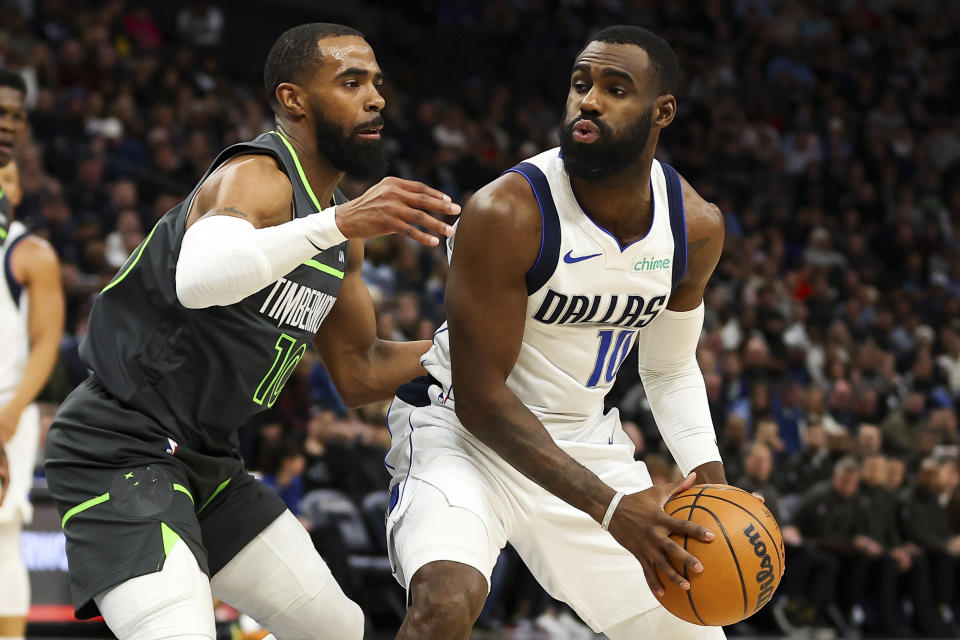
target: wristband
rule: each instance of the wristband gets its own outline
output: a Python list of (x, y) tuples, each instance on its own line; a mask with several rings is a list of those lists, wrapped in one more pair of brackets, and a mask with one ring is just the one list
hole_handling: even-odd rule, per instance
[(621, 500), (625, 497), (625, 492), (618, 491), (612, 499), (606, 511), (601, 524), (603, 530), (607, 531), (615, 511)]
[(332, 206), (314, 214), (307, 216), (304, 220), (308, 222), (309, 227), (305, 235), (310, 242), (320, 251), (347, 241), (347, 237), (342, 233), (336, 222), (336, 206)]

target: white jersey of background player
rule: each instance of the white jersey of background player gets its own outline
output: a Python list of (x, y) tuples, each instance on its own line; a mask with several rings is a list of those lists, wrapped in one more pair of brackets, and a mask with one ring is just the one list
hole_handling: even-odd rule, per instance
[[(44, 385), (56, 361), (63, 323), (63, 301), (56, 255), (48, 243), (28, 234), (22, 224), (11, 220), (12, 203), (0, 182), (0, 486), (0, 608), (0, 638), (22, 638), (25, 633), (25, 620), (29, 605), (28, 575), (19, 551), (19, 535), (22, 523), (30, 520), (32, 513), (29, 497), (39, 438), (39, 416), (33, 401)], [(8, 166), (12, 159), (13, 148), (26, 123), (26, 111), (23, 104), (26, 89), (22, 78), (12, 72), (0, 69), (0, 167)]]
[[(548, 592), (571, 605), (594, 630), (613, 638), (723, 638), (722, 629), (684, 623), (661, 608), (651, 592), (663, 588), (655, 571), (685, 588), (690, 585), (666, 564), (669, 556), (700, 572), (699, 562), (666, 537), (671, 530), (710, 540), (713, 534), (693, 524), (668, 517), (661, 508), (668, 497), (694, 481), (725, 482), (701, 374), (694, 355), (703, 322), (702, 292), (722, 252), (723, 220), (717, 208), (701, 199), (670, 167), (653, 159), (659, 133), (675, 116), (676, 57), (665, 41), (638, 27), (611, 27), (600, 32), (580, 53), (574, 65), (561, 135), (562, 146), (525, 161), (477, 193), (465, 208), (457, 233), (446, 293), (448, 327), (442, 327), (423, 362), (430, 376), (400, 388), (388, 418), (394, 443), (386, 460), (393, 470), (387, 537), (398, 580), (407, 587), (411, 603), (398, 639), (466, 639), (486, 597), (491, 570), (502, 547), (509, 541)], [(638, 343), (641, 375), (658, 426), (686, 478), (683, 482), (653, 488), (644, 464), (632, 460), (633, 445), (621, 428), (617, 411), (603, 414), (603, 399), (632, 344)]]

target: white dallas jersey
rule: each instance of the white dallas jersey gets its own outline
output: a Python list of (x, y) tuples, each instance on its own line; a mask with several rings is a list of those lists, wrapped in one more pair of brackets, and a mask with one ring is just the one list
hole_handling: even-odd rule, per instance
[[(557, 148), (533, 157), (511, 169), (525, 177), (536, 195), (543, 221), (542, 243), (537, 262), (526, 275), (528, 298), (524, 333), (518, 358), (506, 384), (540, 420), (555, 439), (581, 442), (607, 440), (603, 418), (603, 399), (615, 381), (617, 371), (637, 339), (638, 332), (655, 321), (683, 277), (686, 265), (686, 233), (680, 179), (674, 168), (654, 160), (651, 170), (650, 188), (653, 196), (652, 226), (644, 237), (625, 246), (584, 212), (575, 195)], [(436, 334), (433, 346), (423, 358), (424, 367), (443, 387), (449, 400), (455, 400), (457, 389), (451, 389), (448, 331), (445, 324)]]
[[(3, 273), (0, 277), (0, 333), (3, 337), (3, 345), (0, 349), (0, 405), (16, 388), (20, 382), (29, 352), (28, 309), (27, 291), (13, 278), (10, 261), (12, 251), (16, 245), (26, 237), (26, 227), (14, 220), (6, 231), (6, 238), (0, 237), (0, 263)], [(0, 236), (4, 230), (0, 227)]]

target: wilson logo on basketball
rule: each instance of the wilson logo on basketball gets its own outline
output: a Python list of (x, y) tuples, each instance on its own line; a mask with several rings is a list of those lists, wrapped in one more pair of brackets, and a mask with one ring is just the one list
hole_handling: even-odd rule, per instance
[(743, 533), (748, 539), (753, 548), (755, 554), (760, 560), (760, 570), (756, 575), (755, 579), (761, 590), (758, 594), (754, 612), (758, 611), (761, 607), (769, 601), (773, 594), (775, 587), (774, 583), (775, 577), (771, 559), (766, 545), (760, 538), (760, 533), (755, 530), (753, 523), (743, 529)]

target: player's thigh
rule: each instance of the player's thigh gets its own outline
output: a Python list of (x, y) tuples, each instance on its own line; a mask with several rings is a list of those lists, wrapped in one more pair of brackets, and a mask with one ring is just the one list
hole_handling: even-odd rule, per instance
[(726, 637), (721, 627), (708, 627), (696, 625), (680, 619), (674, 616), (661, 606), (658, 607), (603, 630), (609, 640), (657, 640), (661, 639), (680, 640), (722, 640)]
[(87, 466), (82, 462), (68, 463), (61, 458), (57, 465), (47, 465), (48, 485), (62, 519), (74, 602), (79, 617), (90, 617), (98, 614), (93, 602), (94, 595), (129, 579), (161, 571), (176, 541), (185, 541), (202, 572), (206, 571), (206, 552), (201, 541), (200, 527), (194, 512), (194, 503), (181, 469), (170, 461), (159, 460), (122, 467)]
[(295, 640), (322, 637), (350, 639), (363, 637), (363, 615), (358, 605), (347, 598), (314, 547), (308, 534), (298, 519), (287, 509), (258, 534), (210, 579), (213, 595), (250, 616), (271, 631), (278, 640)]
[[(488, 591), (492, 570), (500, 551), (506, 543), (504, 531), (493, 506), (475, 503), (469, 508), (451, 502), (444, 490), (432, 483), (415, 478), (409, 478), (403, 491), (408, 492), (402, 514), (391, 513), (388, 519), (388, 547), (397, 580), (408, 590), (419, 569), (431, 563), (445, 561), (471, 567), (484, 577)], [(469, 476), (461, 476), (459, 482), (469, 482)], [(472, 481), (480, 481), (474, 476)]]
[[(552, 596), (568, 603), (597, 632), (659, 605), (648, 587), (640, 562), (588, 515), (545, 491), (539, 501), (536, 514), (525, 528), (510, 540), (535, 577)], [(635, 491), (650, 482), (644, 466), (629, 460), (613, 462), (598, 475), (609, 485), (626, 492)]]
[(220, 488), (200, 509), (198, 515), (204, 545), (207, 549), (210, 575), (215, 575), (257, 536), (287, 510), (283, 501), (271, 490), (241, 468), (239, 472), (225, 460), (224, 473), (233, 473), (217, 483)]
[(213, 640), (216, 636), (211, 593), (208, 579), (187, 545), (180, 539), (172, 545), (161, 570), (126, 580), (97, 594), (94, 598), (97, 606), (110, 629), (121, 640)]

